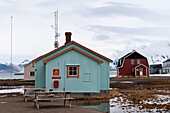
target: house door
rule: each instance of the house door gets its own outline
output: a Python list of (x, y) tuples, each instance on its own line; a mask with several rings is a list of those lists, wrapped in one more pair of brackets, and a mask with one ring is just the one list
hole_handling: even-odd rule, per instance
[(144, 69), (140, 68), (140, 75), (143, 75), (143, 70)]

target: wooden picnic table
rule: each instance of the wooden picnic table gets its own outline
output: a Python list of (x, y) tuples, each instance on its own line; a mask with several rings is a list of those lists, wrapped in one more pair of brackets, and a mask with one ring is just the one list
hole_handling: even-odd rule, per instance
[[(66, 103), (67, 100), (69, 103), (70, 108), (71, 106), (71, 100), (72, 102), (73, 98), (71, 98), (71, 92), (53, 92), (53, 89), (51, 88), (24, 88), (24, 101), (27, 102), (29, 96), (30, 98), (31, 96), (31, 100), (32, 99), (34, 103), (34, 107), (38, 107), (36, 108), (39, 109), (39, 102), (46, 102), (50, 101), (52, 102), (62, 100), (64, 100), (64, 107)], [(62, 95), (62, 96), (60, 95), (61, 93)]]
[(38, 92), (42, 92), (49, 91), (49, 92), (53, 90), (52, 88), (24, 88), (24, 92), (23, 97), (24, 97), (24, 101), (27, 102), (29, 96), (30, 98), (31, 96), (32, 101), (35, 97), (35, 94), (33, 93)]

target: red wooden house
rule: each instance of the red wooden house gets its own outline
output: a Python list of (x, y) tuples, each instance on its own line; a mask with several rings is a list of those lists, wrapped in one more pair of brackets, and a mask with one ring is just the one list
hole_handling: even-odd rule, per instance
[(121, 58), (119, 59), (117, 67), (117, 73), (118, 77), (148, 77), (149, 75), (149, 66), (147, 58), (142, 55), (139, 53), (135, 51), (132, 51)]

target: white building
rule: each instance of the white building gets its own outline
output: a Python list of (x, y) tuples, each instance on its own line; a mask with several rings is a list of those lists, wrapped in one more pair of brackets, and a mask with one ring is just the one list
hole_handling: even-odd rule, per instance
[(170, 73), (170, 59), (169, 59), (163, 62), (163, 69), (162, 67), (163, 73), (167, 73), (165, 74)]

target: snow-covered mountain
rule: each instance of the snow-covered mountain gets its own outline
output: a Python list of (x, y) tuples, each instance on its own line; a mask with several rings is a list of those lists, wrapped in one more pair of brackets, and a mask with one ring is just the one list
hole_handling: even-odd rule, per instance
[[(132, 48), (134, 49), (138, 52), (145, 56), (146, 57), (147, 57), (149, 64), (162, 64), (163, 62), (164, 61), (170, 58), (170, 43), (167, 41), (158, 41), (160, 42), (149, 44), (151, 45), (148, 45), (136, 48)], [(117, 65), (118, 59), (122, 57), (128, 53), (132, 51), (126, 50), (123, 51), (119, 52), (116, 58), (117, 59), (113, 59), (113, 65)]]
[[(11, 67), (11, 62), (10, 64), (6, 63), (0, 63), (0, 73), (6, 73), (11, 72), (11, 71), (15, 73), (15, 72), (19, 72), (23, 70), (17, 65), (13, 64), (12, 65)], [(12, 69), (10, 68), (12, 67)]]
[[(30, 61), (26, 59), (27, 60), (25, 60), (17, 65), (16, 64), (12, 64), (12, 71), (13, 73), (18, 72), (20, 72), (24, 70), (24, 65), (28, 64)], [(11, 72), (11, 63), (3, 62), (5, 63), (0, 63), (0, 73), (7, 73)]]
[(24, 65), (28, 64), (30, 61), (27, 59), (24, 60), (24, 61), (17, 65), (21, 68), (24, 69)]
[(167, 41), (159, 41), (159, 42), (151, 44), (150, 46), (144, 46), (140, 48), (137, 49), (137, 51), (138, 51), (142, 54), (146, 56), (148, 58), (149, 64), (162, 64), (163, 62), (164, 61), (168, 59), (169, 57), (170, 59), (170, 43)]

